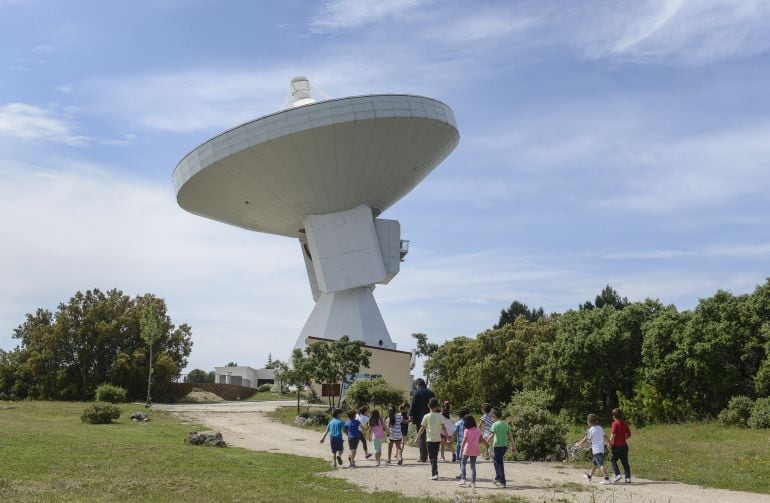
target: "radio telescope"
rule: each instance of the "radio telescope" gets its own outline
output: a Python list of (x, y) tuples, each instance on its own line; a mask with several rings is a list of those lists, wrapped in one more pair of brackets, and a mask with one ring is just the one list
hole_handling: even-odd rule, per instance
[(367, 346), (395, 349), (372, 293), (375, 284), (386, 284), (399, 272), (400, 262), (408, 251), (408, 242), (401, 239), (399, 221), (378, 218), (380, 214), (408, 193), (454, 150), (460, 139), (452, 110), (442, 102), (430, 98), (407, 95), (366, 95), (315, 102), (309, 81), (304, 77), (292, 78), (290, 107), (230, 129), (197, 147), (178, 163), (172, 177), (179, 206), (192, 213), (250, 230), (298, 238), (315, 305), (295, 345), (303, 348), (308, 336), (334, 340), (346, 335), (352, 340), (363, 340)]

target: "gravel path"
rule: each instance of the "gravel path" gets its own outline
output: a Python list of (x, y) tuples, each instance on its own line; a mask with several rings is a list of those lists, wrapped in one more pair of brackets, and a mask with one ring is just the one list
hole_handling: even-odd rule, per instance
[[(770, 496), (752, 493), (703, 488), (685, 484), (637, 479), (631, 485), (621, 484), (602, 486), (595, 482), (589, 484), (582, 477), (583, 470), (558, 463), (511, 462), (506, 464), (507, 489), (497, 489), (493, 487), (494, 471), (492, 463), (481, 461), (477, 466), (477, 486), (475, 490), (457, 487), (455, 476), (460, 472), (457, 464), (439, 463), (440, 480), (430, 481), (430, 465), (417, 462), (417, 448), (406, 447), (404, 465), (385, 465), (387, 445), (383, 445), (383, 465), (375, 467), (374, 462), (360, 459), (356, 469), (345, 468), (332, 471), (327, 475), (345, 479), (369, 491), (389, 490), (412, 496), (428, 496), (445, 501), (463, 502), (480, 501), (492, 495), (525, 497), (533, 501), (610, 502), (616, 503), (631, 502), (689, 503), (700, 502), (727, 503), (770, 503)], [(226, 442), (232, 445), (254, 450), (278, 452), (330, 459), (329, 443), (320, 444), (321, 433), (281, 424), (264, 415), (279, 405), (292, 405), (292, 402), (223, 402), (208, 404), (153, 405), (153, 408), (170, 411), (189, 421), (203, 424), (222, 433)]]

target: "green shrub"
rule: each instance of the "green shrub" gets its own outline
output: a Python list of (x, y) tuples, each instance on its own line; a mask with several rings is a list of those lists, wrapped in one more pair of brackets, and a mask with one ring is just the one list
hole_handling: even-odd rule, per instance
[(306, 402), (309, 404), (318, 404), (323, 403), (321, 399), (312, 387), (306, 397)]
[(718, 416), (719, 422), (725, 425), (736, 425), (744, 427), (748, 426), (748, 422), (751, 414), (754, 403), (751, 399), (745, 396), (735, 396), (730, 401), (727, 407), (720, 412)]
[(124, 388), (107, 384), (102, 384), (96, 389), (95, 398), (96, 402), (121, 403), (126, 402), (127, 392)]
[(520, 392), (512, 396), (509, 404), (509, 408), (512, 407), (516, 408), (529, 407), (539, 409), (549, 409), (554, 400), (554, 395), (545, 390), (539, 389), (529, 390)]
[(390, 404), (397, 404), (401, 403), (405, 400), (403, 390), (389, 384), (382, 378), (367, 380), (358, 380), (352, 383), (347, 389), (345, 397), (346, 401), (356, 407), (366, 404), (370, 404), (380, 407), (384, 407)]
[(618, 391), (617, 395), (619, 404), (629, 422), (638, 427), (642, 427), (647, 424), (654, 424), (677, 423), (693, 419), (694, 413), (688, 405), (676, 402), (668, 398), (664, 397), (662, 393), (650, 384), (643, 383), (635, 388), (634, 398), (628, 398)]
[(748, 421), (748, 426), (755, 429), (770, 428), (770, 397), (763, 398), (760, 398), (755, 401), (751, 411), (751, 415)]
[(556, 460), (563, 459), (566, 454), (566, 435), (569, 427), (562, 417), (554, 414), (546, 408), (553, 402), (554, 396), (542, 390), (533, 390), (519, 393), (513, 396), (510, 403), (505, 409), (505, 413), (510, 419), (517, 448), (516, 458), (524, 460)]
[(81, 420), (86, 423), (93, 424), (109, 424), (114, 420), (119, 418), (121, 414), (120, 408), (112, 404), (100, 402), (97, 402), (86, 408), (81, 416)]
[(260, 385), (256, 388), (257, 392), (268, 392), (271, 390), (272, 386), (271, 384), (268, 383)]

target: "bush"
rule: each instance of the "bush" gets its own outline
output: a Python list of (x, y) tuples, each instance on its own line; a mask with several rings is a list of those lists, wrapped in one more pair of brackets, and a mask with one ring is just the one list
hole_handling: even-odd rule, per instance
[(628, 398), (618, 391), (617, 395), (619, 406), (623, 411), (629, 422), (637, 427), (642, 427), (647, 424), (654, 424), (677, 423), (693, 419), (694, 413), (688, 405), (676, 402), (663, 396), (661, 392), (651, 385), (644, 383), (635, 388), (634, 398)]
[(9, 396), (3, 391), (0, 391), (0, 401), (5, 401), (9, 400)]
[(517, 451), (516, 458), (526, 460), (547, 460), (551, 461), (562, 459), (566, 456), (566, 435), (569, 428), (567, 423), (560, 417), (546, 409), (553, 401), (553, 395), (541, 390), (534, 390), (519, 393), (513, 396), (510, 403), (505, 409), (505, 413), (510, 419), (513, 435), (516, 441)]
[(756, 399), (752, 408), (751, 415), (748, 421), (748, 426), (755, 429), (770, 428), (770, 397)]
[(318, 404), (323, 403), (321, 399), (315, 391), (311, 388), (306, 397), (306, 402), (309, 404)]
[(81, 420), (86, 423), (93, 424), (109, 424), (114, 420), (119, 418), (121, 414), (120, 408), (112, 404), (100, 402), (96, 402), (86, 409), (81, 416)]
[(345, 397), (346, 401), (356, 407), (359, 407), (366, 404), (371, 404), (375, 406), (384, 407), (390, 404), (397, 404), (401, 403), (405, 400), (403, 390), (389, 384), (382, 378), (367, 380), (358, 380), (353, 382), (347, 389)]
[(96, 402), (121, 403), (126, 402), (127, 392), (124, 388), (107, 384), (102, 384), (96, 389), (95, 398)]
[(744, 427), (748, 427), (748, 422), (751, 415), (754, 402), (749, 398), (745, 396), (735, 396), (730, 401), (727, 407), (720, 412), (718, 416), (719, 422), (725, 425), (736, 425)]
[(267, 383), (265, 384), (260, 385), (256, 388), (257, 392), (270, 392), (273, 385)]
[(549, 409), (554, 400), (554, 395), (545, 390), (535, 389), (520, 392), (512, 396), (509, 404), (509, 408), (512, 407), (516, 408), (529, 407), (539, 409)]

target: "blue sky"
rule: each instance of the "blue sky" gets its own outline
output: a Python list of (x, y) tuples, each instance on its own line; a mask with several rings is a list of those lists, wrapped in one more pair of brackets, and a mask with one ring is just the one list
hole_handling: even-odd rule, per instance
[(592, 298), (607, 282), (634, 301), (652, 297), (686, 310), (721, 287), (740, 295), (770, 277), (770, 5), (763, 0), (541, 1), (336, 0), (279, 2), (167, 0), (125, 2), (0, 0), (0, 348), (13, 348), (12, 329), (38, 307), (53, 309), (77, 290), (118, 288), (131, 295), (152, 292), (166, 299), (174, 322), (192, 325), (194, 346), (189, 366), (207, 369), (232, 361), (259, 367), (269, 353), (285, 360), (313, 304), (296, 240), (253, 233), (187, 214), (176, 205), (170, 178), (174, 166), (187, 152), (220, 131), (281, 108), (292, 76), (303, 75), (330, 97), (377, 93), (409, 93), (439, 98), (454, 109), (462, 138), (456, 151), (418, 187), (382, 216), (399, 220), (412, 249), (397, 278), (374, 292), (395, 343), (409, 351), (412, 332), (425, 332), (436, 342), (490, 328), (513, 299), (559, 312)]

